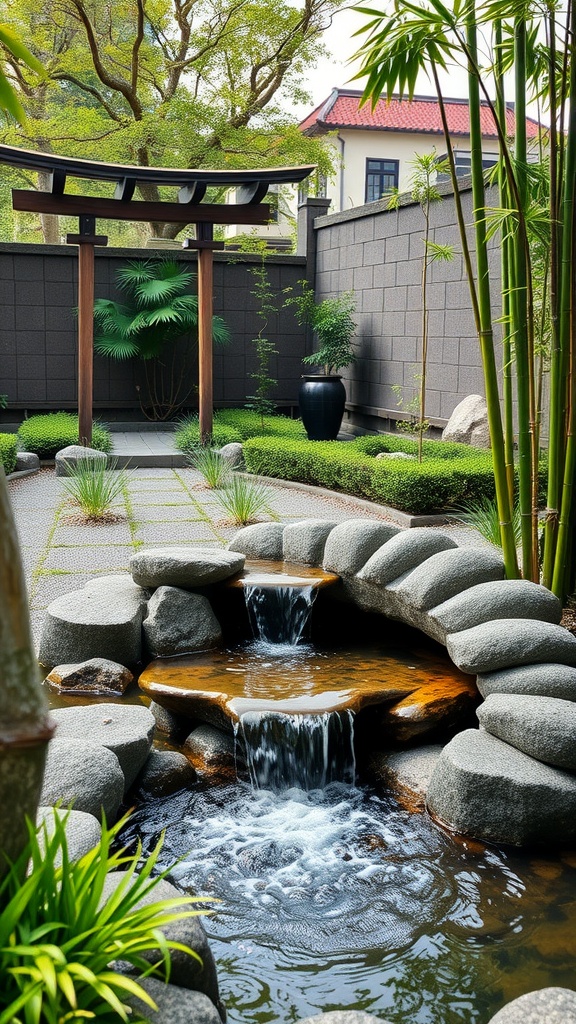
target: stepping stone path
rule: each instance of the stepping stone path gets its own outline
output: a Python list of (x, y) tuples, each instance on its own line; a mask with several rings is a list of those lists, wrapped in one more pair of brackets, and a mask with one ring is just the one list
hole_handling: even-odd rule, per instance
[(233, 576), (244, 567), (245, 557), (241, 554), (230, 551), (214, 550), (192, 546), (161, 548), (140, 551), (130, 559), (130, 569), (134, 582), (143, 587), (171, 586), (175, 587), (192, 588), (210, 585)]

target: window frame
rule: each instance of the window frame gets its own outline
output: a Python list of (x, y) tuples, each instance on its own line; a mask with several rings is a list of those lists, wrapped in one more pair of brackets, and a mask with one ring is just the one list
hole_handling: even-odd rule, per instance
[[(385, 158), (367, 157), (365, 161), (365, 204), (380, 200), (383, 196), (387, 189), (397, 189), (399, 181), (399, 167), (400, 163), (399, 159), (389, 158)], [(368, 182), (369, 174), (374, 176), (378, 174), (382, 177), (386, 174), (390, 174), (391, 172), (394, 177), (394, 183), (381, 190), (380, 195), (376, 198), (372, 199), (368, 198), (368, 194), (369, 186)], [(373, 171), (369, 170), (369, 163), (375, 163), (393, 165), (393, 171)]]

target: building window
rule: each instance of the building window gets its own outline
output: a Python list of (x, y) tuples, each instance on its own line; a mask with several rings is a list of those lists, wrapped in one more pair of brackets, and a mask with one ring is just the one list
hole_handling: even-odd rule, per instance
[(390, 160), (372, 159), (368, 158), (366, 162), (366, 202), (372, 202), (381, 199), (384, 193), (398, 187), (399, 164), (399, 160)]
[[(462, 151), (454, 150), (454, 158), (457, 177), (470, 175), (471, 171), (471, 157), (469, 151)], [(482, 161), (482, 165), (485, 170), (494, 166), (498, 161), (498, 156), (495, 154), (485, 154)], [(438, 174), (437, 178), (438, 182), (446, 181), (450, 181), (450, 173), (447, 171)], [(447, 154), (444, 154), (439, 157), (439, 161), (443, 161), (447, 159)]]

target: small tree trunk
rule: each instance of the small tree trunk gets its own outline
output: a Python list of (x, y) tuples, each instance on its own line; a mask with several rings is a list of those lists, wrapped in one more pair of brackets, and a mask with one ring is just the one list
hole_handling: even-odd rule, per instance
[[(40, 214), (40, 220), (44, 244), (60, 244), (60, 225), (58, 215), (50, 214)], [(50, 176), (48, 172), (41, 170), (38, 174), (38, 190), (51, 192)]]
[(6, 859), (15, 860), (28, 839), (26, 816), (35, 821), (42, 784), (46, 751), (53, 729), (48, 718), (46, 700), (40, 685), (38, 666), (33, 649), (26, 590), (17, 537), (4, 471), (0, 466), (0, 649), (2, 656), (0, 681), (0, 876), (6, 871)]

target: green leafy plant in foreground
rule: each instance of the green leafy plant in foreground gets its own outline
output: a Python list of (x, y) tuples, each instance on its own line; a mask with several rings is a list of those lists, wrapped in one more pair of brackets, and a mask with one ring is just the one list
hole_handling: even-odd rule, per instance
[(247, 525), (255, 520), (260, 514), (265, 513), (273, 518), (277, 518), (270, 505), (272, 495), (270, 489), (260, 482), (247, 479), (246, 477), (234, 474), (217, 495), (216, 499), (221, 508), (227, 513), (235, 524), (242, 526)]
[(129, 474), (124, 470), (116, 470), (116, 460), (110, 460), (106, 463), (87, 458), (81, 458), (68, 467), (68, 475), (63, 478), (62, 483), (73, 504), (78, 506), (88, 520), (96, 521), (106, 519), (110, 514), (111, 505), (122, 495), (129, 481)]
[[(111, 848), (126, 819), (109, 828), (103, 826), (99, 844), (77, 861), (70, 861), (65, 828), (66, 818), (54, 810), (54, 820), (43, 824), (37, 833), (29, 822), (29, 843), (0, 884), (0, 1024), (59, 1024), (93, 1018), (105, 1023), (129, 1020), (126, 998), (137, 997), (154, 1010), (156, 1005), (134, 977), (116, 973), (110, 966), (116, 959), (130, 962), (140, 978), (153, 973), (169, 977), (170, 951), (178, 948), (198, 958), (189, 948), (165, 937), (161, 929), (174, 921), (207, 912), (189, 908), (198, 898), (184, 896), (141, 905), (167, 871), (153, 878), (162, 844), (162, 839), (142, 864), (140, 847), (132, 856)], [(107, 898), (106, 874), (122, 868), (119, 884)], [(151, 964), (144, 954), (157, 953), (157, 961)]]
[(206, 486), (210, 489), (219, 489), (226, 484), (230, 476), (230, 468), (228, 464), (216, 450), (209, 445), (198, 445), (187, 450), (187, 457), (190, 464), (203, 476)]
[[(485, 497), (473, 502), (471, 502), (457, 512), (456, 519), (475, 529), (488, 541), (496, 547), (502, 547), (500, 520), (496, 500)], [(512, 523), (515, 541), (518, 546), (521, 542), (522, 536), (520, 510), (517, 505), (513, 511)]]

